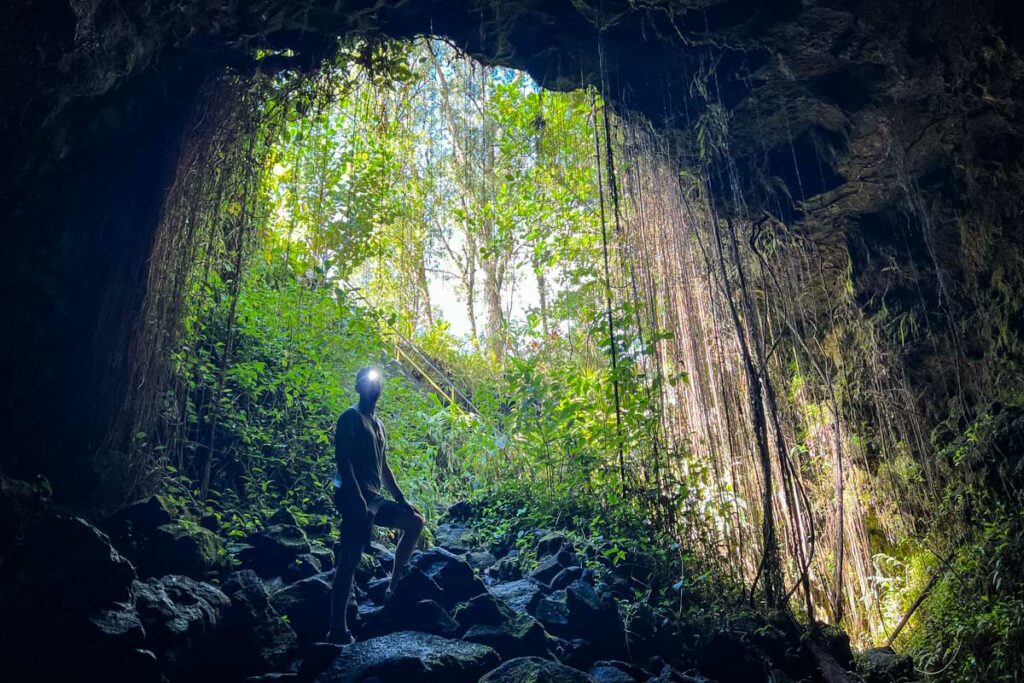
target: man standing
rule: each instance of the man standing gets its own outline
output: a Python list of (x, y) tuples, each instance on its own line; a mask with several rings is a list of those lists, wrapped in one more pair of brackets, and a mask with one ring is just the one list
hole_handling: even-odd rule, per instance
[[(398, 485), (386, 459), (386, 436), (382, 423), (373, 413), (382, 391), (382, 374), (377, 368), (361, 368), (356, 375), (356, 390), (359, 395), (359, 402), (342, 413), (337, 422), (335, 434), (335, 453), (337, 469), (334, 484), (334, 500), (342, 518), (336, 570), (332, 589), (330, 630), (327, 635), (327, 641), (344, 644), (355, 642), (347, 626), (346, 609), (350, 599), (353, 577), (364, 547), (369, 543), (372, 524), (398, 529), (403, 532), (395, 553), (394, 565), (388, 592), (392, 592), (401, 576), (424, 526), (424, 520), (420, 512), (408, 502)], [(384, 497), (381, 492), (382, 485), (393, 495), (394, 501)]]

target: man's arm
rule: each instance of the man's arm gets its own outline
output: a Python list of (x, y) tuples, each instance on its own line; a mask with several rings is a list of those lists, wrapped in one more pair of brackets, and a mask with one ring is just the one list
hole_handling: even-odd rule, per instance
[(387, 459), (386, 434), (383, 429), (383, 425), (380, 425), (382, 434), (384, 434), (385, 446), (382, 464), (382, 470), (383, 484), (392, 495), (397, 502), (405, 505), (409, 504), (403, 492), (402, 492), (390, 467)]
[(355, 476), (354, 469), (350, 454), (353, 437), (351, 427), (342, 416), (337, 423), (335, 437), (335, 454), (336, 464), (341, 482), (341, 492), (343, 496), (351, 496), (353, 500), (357, 500), (360, 507), (365, 511), (366, 503)]

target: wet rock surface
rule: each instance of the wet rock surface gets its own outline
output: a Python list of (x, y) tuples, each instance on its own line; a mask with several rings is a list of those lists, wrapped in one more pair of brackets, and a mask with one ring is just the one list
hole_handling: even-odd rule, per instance
[[(810, 642), (790, 615), (780, 613), (731, 621), (732, 627), (700, 631), (679, 622), (656, 604), (621, 602), (614, 587), (619, 567), (601, 568), (563, 534), (535, 532), (536, 547), (476, 539), (458, 554), (439, 546), (416, 552), (391, 596), (386, 594), (392, 552), (380, 544), (368, 545), (348, 609), (355, 645), (321, 643), (329, 626), (333, 570), (287, 576), (294, 563), (321, 564), (305, 534), (284, 515), (270, 520), (264, 530), (248, 537), (262, 549), (251, 556), (269, 577), (249, 568), (220, 574), (209, 582), (179, 574), (141, 578), (103, 532), (80, 518), (40, 512), (12, 557), (19, 560), (12, 582), (0, 585), (0, 636), (12, 655), (0, 668), (12, 680), (63, 680), (78, 674), (109, 677), (112, 661), (133, 681), (237, 680), (280, 681), (524, 681), (624, 683), (629, 682), (823, 680), (806, 642), (846, 670), (854, 667), (849, 642), (839, 631), (821, 628)], [(856, 666), (867, 683), (913, 681), (910, 660), (886, 650), (871, 650), (856, 657)], [(161, 501), (148, 498), (107, 522), (118, 535), (133, 529), (155, 530), (167, 525), (169, 510)], [(644, 581), (642, 557), (632, 560), (627, 574)], [(492, 548), (501, 552), (507, 568), (495, 573)], [(469, 519), (462, 519), (461, 539), (476, 538)], [(48, 662), (43, 656), (57, 645), (67, 658)], [(512, 567), (532, 569), (530, 577), (510, 580)], [(76, 562), (66, 562), (65, 550), (74, 551)]]

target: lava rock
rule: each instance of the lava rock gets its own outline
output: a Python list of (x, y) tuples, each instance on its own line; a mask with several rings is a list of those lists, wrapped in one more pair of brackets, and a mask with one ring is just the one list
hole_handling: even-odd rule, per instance
[(490, 593), (502, 601), (514, 611), (523, 614), (533, 615), (544, 595), (542, 586), (534, 580), (527, 578), (494, 586), (490, 589)]
[(567, 587), (575, 581), (581, 579), (585, 573), (582, 567), (576, 566), (565, 568), (560, 572), (551, 580), (550, 585), (551, 589), (556, 590), (563, 589)]
[(323, 572), (319, 559), (311, 553), (298, 556), (293, 562), (286, 567), (283, 577), (286, 583), (291, 583), (317, 575)]
[(522, 571), (515, 557), (507, 556), (499, 560), (487, 570), (489, 575), (496, 578), (500, 581), (514, 581), (522, 578)]
[(324, 642), (315, 642), (300, 663), (297, 672), (298, 680), (305, 682), (312, 681), (330, 665), (341, 653), (345, 646), (339, 644)]
[(559, 533), (546, 533), (537, 541), (536, 548), (536, 556), (538, 560), (550, 555), (556, 555), (563, 549), (572, 549), (572, 544), (569, 538), (563, 534)]
[(762, 655), (737, 635), (728, 631), (718, 631), (698, 647), (696, 655), (697, 668), (710, 678), (721, 680), (765, 680), (769, 673), (767, 663)]
[(276, 612), (286, 616), (297, 637), (299, 645), (306, 645), (322, 639), (329, 628), (331, 604), (330, 602), (333, 577), (333, 572), (325, 572), (296, 582), (272, 594), (269, 602)]
[(648, 673), (642, 669), (626, 662), (603, 660), (593, 664), (589, 671), (590, 675), (599, 683), (633, 683), (637, 681), (645, 681), (650, 677)]
[(434, 534), (434, 541), (436, 545), (445, 549), (454, 554), (466, 554), (475, 542), (473, 531), (469, 528), (460, 524), (445, 523), (441, 523), (437, 528)]
[(280, 523), (270, 525), (246, 538), (247, 547), (238, 555), (243, 567), (254, 570), (259, 576), (266, 577), (279, 576), (283, 574), (288, 566), (297, 560), (299, 556), (311, 554), (311, 546), (304, 532), (296, 525)]
[(581, 638), (593, 644), (606, 657), (614, 657), (623, 653), (625, 646), (625, 630), (616, 606), (612, 600), (600, 598), (592, 586), (578, 579), (563, 590), (558, 590), (541, 600), (536, 609), (537, 619), (553, 634), (566, 638)]
[(481, 678), (479, 683), (595, 683), (591, 676), (583, 672), (555, 662), (535, 657), (521, 657), (506, 662)]
[(461, 558), (439, 547), (434, 547), (416, 557), (413, 564), (442, 589), (441, 605), (451, 606), (479, 595), (487, 591), (481, 580), (475, 575), (471, 566)]
[(455, 613), (455, 620), (466, 629), (463, 639), (492, 647), (505, 659), (533, 655), (547, 655), (550, 645), (548, 635), (538, 621), (529, 615), (518, 614), (489, 594), (485, 594), (476, 597), (459, 607)]
[(224, 592), (231, 598), (231, 606), (227, 609), (219, 635), (219, 649), (223, 659), (221, 664), (226, 671), (241, 674), (255, 674), (280, 669), (297, 648), (297, 639), (293, 630), (274, 609), (264, 586), (255, 572), (250, 569), (231, 573), (224, 582)]
[(472, 504), (468, 501), (463, 500), (455, 503), (448, 507), (444, 514), (445, 518), (450, 520), (457, 521), (469, 519), (473, 516), (473, 509)]
[(103, 525), (114, 543), (135, 566), (141, 578), (158, 577), (171, 574), (188, 576), (200, 580), (210, 578), (227, 567), (224, 544), (214, 532), (186, 518), (182, 510), (169, 502), (164, 496), (155, 495), (124, 508), (110, 517)]
[(548, 585), (554, 577), (567, 567), (576, 566), (579, 564), (578, 559), (574, 554), (567, 550), (561, 550), (557, 554), (548, 556), (542, 559), (535, 570), (531, 574), (531, 578)]
[(912, 659), (907, 655), (898, 654), (890, 648), (881, 647), (866, 650), (857, 657), (857, 670), (866, 683), (902, 683), (916, 680)]
[(420, 632), (404, 631), (360, 642), (344, 647), (328, 668), (316, 677), (317, 683), (338, 683), (344, 681), (414, 681), (426, 683), (468, 683), (477, 681), (485, 672), (493, 668), (500, 661), (497, 653), (489, 647)]
[(196, 581), (188, 577), (171, 575), (158, 579), (152, 578), (134, 583), (133, 590), (138, 615), (147, 635), (146, 642), (149, 648), (157, 653), (166, 670), (181, 677), (203, 669), (215, 635), (223, 621), (225, 613), (230, 606), (230, 598), (214, 586)]
[(494, 555), (486, 551), (468, 552), (465, 557), (466, 561), (477, 571), (482, 571), (494, 565), (497, 561)]

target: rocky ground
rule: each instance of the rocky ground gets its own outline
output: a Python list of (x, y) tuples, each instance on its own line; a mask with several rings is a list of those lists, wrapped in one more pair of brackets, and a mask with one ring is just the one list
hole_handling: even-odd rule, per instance
[(392, 553), (385, 545), (372, 544), (357, 572), (351, 622), (358, 641), (345, 647), (320, 642), (327, 629), (333, 559), (328, 528), (301, 528), (289, 512), (278, 513), (261, 531), (229, 545), (202, 525), (188, 522), (160, 496), (130, 506), (97, 525), (50, 509), (30, 486), (5, 478), (0, 483), (0, 680), (252, 681), (485, 681), (489, 683), (524, 681), (624, 683), (686, 681), (902, 681), (914, 675), (910, 659), (877, 649), (854, 656), (844, 636), (810, 635), (789, 616), (781, 613), (704, 630), (683, 625), (662, 608), (636, 601), (637, 563), (614, 565), (560, 533), (536, 530), (526, 543), (505, 539), (483, 545), (475, 537), (472, 512), (466, 504), (453, 505), (436, 531), (436, 545), (414, 555), (411, 568), (390, 598), (384, 599)]

